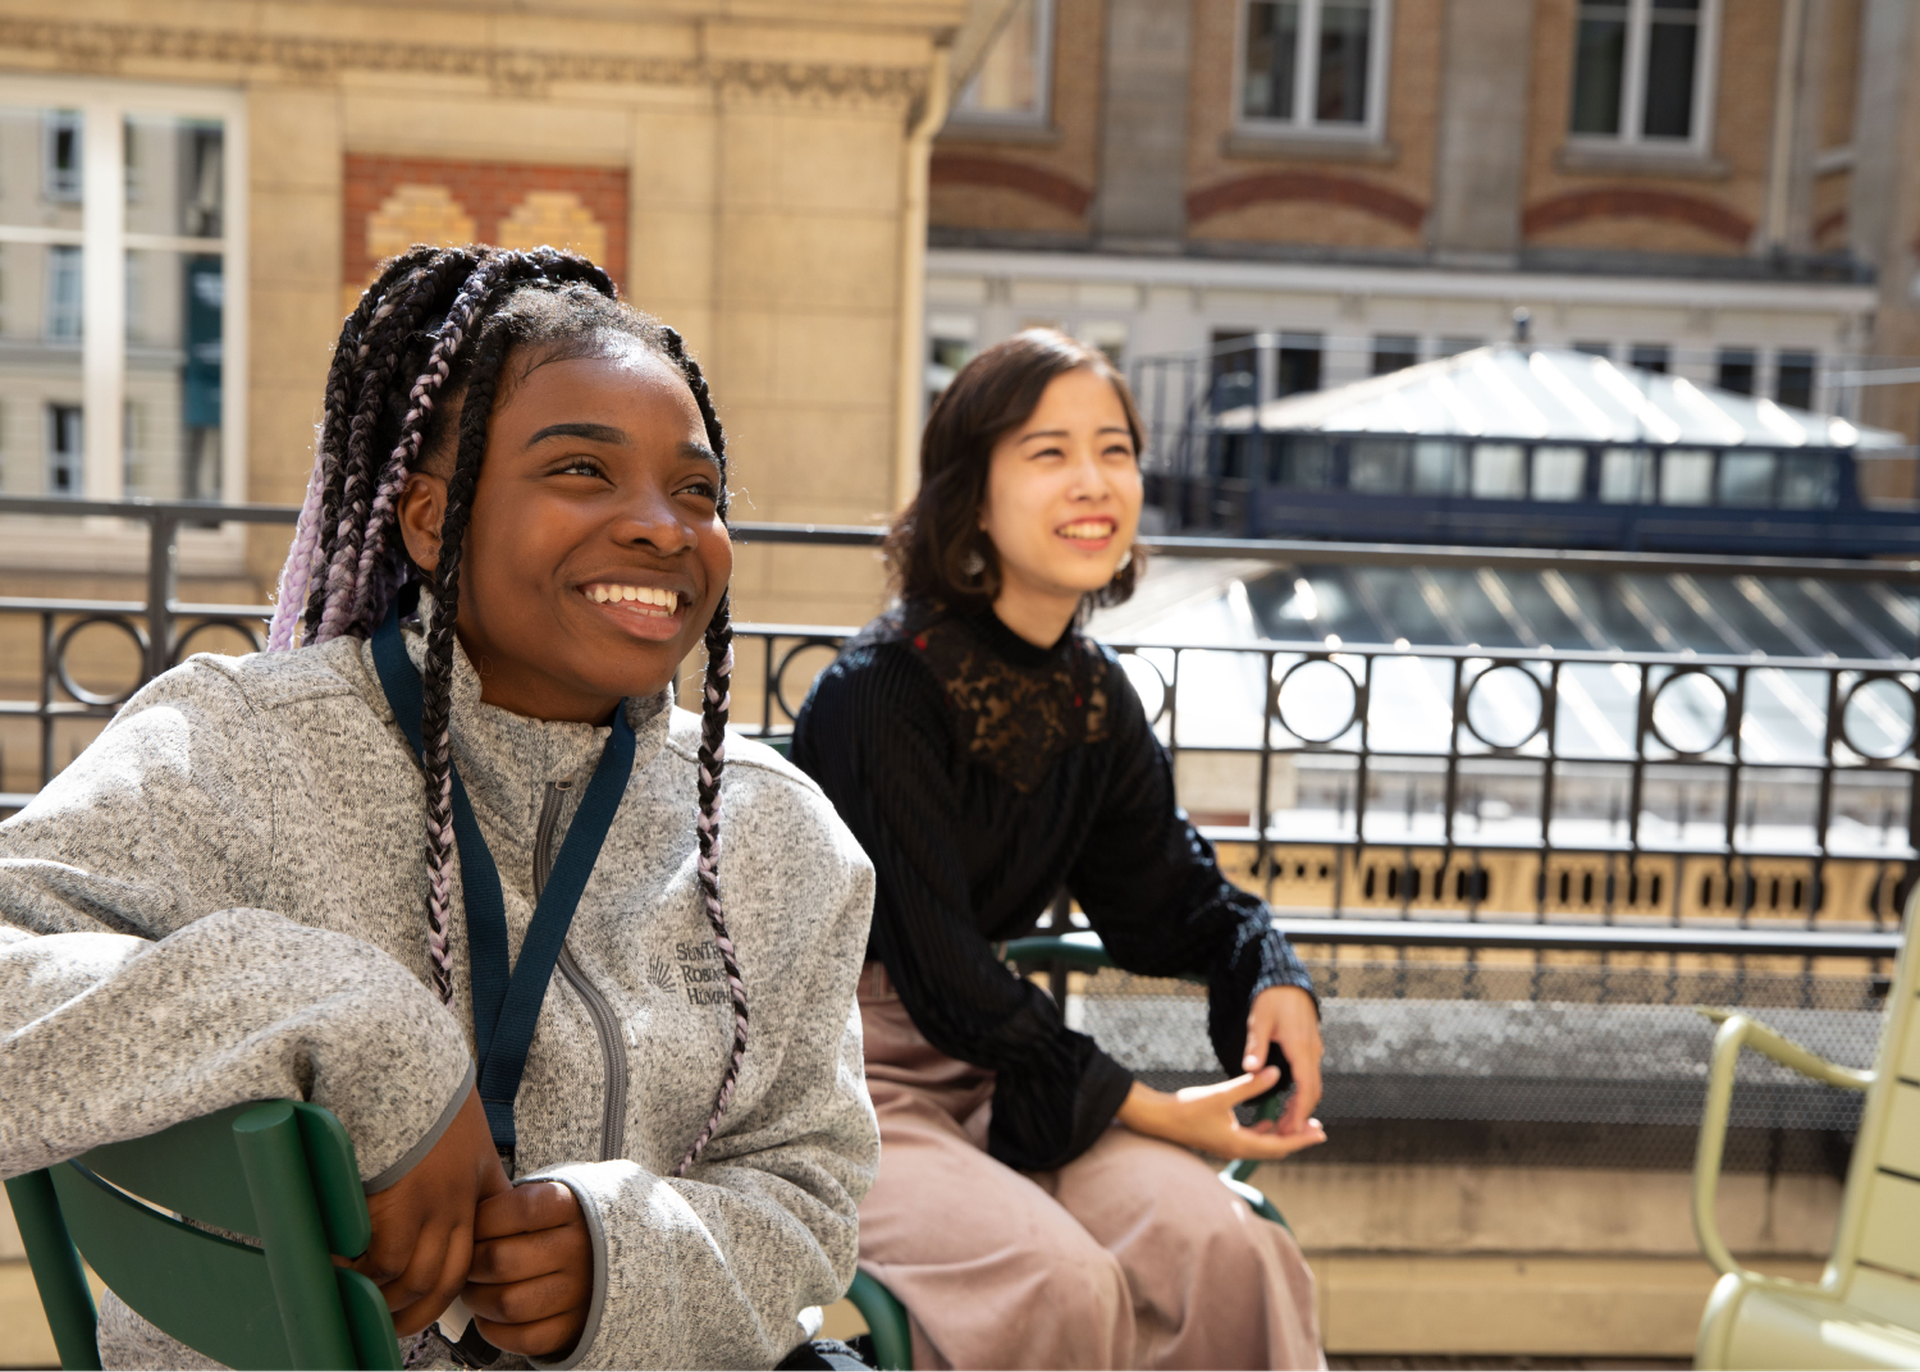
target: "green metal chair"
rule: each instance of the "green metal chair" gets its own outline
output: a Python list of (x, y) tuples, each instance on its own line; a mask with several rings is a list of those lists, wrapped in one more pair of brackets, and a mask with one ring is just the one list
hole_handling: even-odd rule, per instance
[[(234, 1368), (400, 1368), (399, 1346), (384, 1298), (371, 1279), (333, 1264), (332, 1255), (358, 1256), (371, 1242), (370, 1221), (351, 1141), (338, 1120), (323, 1107), (283, 1100), (234, 1106), (143, 1138), (99, 1147), (73, 1161), (10, 1179), (5, 1184), (64, 1369), (98, 1368), (97, 1315), (82, 1266), (82, 1257), (123, 1301), (159, 1329), (208, 1357)], [(260, 1246), (237, 1242), (182, 1222), (178, 1215), (231, 1232), (260, 1236)]]
[[(865, 1272), (858, 1273), (846, 1296), (869, 1326), (877, 1365), (888, 1372), (909, 1372), (913, 1365), (907, 1309), (884, 1284)], [(1094, 972), (1114, 966), (1097, 936), (1087, 931), (1058, 935), (1040, 935), (1010, 941), (1004, 948), (1005, 960), (1023, 969), (1037, 966), (1064, 971)], [(1240, 1160), (1222, 1170), (1219, 1178), (1260, 1216), (1291, 1230), (1279, 1209), (1249, 1181), (1258, 1165), (1257, 1160)], [(1267, 1102), (1262, 1111), (1263, 1119), (1277, 1119), (1281, 1104), (1277, 1099)]]
[[(1742, 1013), (1702, 1011), (1718, 1021), (1694, 1174), (1693, 1218), (1704, 1255), (1723, 1274), (1710, 1295), (1697, 1338), (1696, 1368), (1920, 1368), (1920, 955), (1914, 947), (1920, 891), (1907, 908), (1905, 939), (1889, 993), (1884, 1032), (1873, 1071), (1836, 1066)], [(1816, 1081), (1866, 1094), (1833, 1248), (1820, 1282), (1810, 1285), (1741, 1268), (1716, 1228), (1715, 1204), (1737, 1058), (1748, 1047)]]

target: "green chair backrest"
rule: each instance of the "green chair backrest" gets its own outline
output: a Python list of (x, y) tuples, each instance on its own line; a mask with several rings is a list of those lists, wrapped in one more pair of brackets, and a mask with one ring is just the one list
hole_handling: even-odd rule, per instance
[[(79, 1263), (82, 1256), (127, 1305), (164, 1332), (199, 1352), (233, 1368), (399, 1368), (401, 1355), (385, 1300), (370, 1279), (332, 1263), (332, 1254), (353, 1258), (366, 1250), (372, 1232), (351, 1140), (331, 1112), (297, 1101), (240, 1104), (148, 1137), (104, 1146), (67, 1163), (6, 1181), (10, 1197), (64, 1368), (99, 1368), (95, 1310)], [(259, 1238), (259, 1247), (207, 1232), (167, 1214)]]
[(1833, 1253), (1823, 1282), (1851, 1305), (1906, 1328), (1920, 1331), (1920, 952), (1915, 945), (1920, 926), (1920, 895), (1918, 891), (1908, 910), (1905, 938), (1889, 992), (1884, 1030), (1854, 1149)]

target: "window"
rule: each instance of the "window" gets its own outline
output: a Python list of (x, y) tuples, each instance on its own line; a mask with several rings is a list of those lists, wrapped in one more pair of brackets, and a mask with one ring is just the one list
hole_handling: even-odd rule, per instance
[(80, 405), (49, 404), (46, 408), (47, 418), (47, 462), (46, 495), (77, 496), (80, 492), (81, 465), (83, 458), (83, 414)]
[(81, 198), (81, 117), (75, 110), (48, 111), (41, 123), (44, 142), (41, 155), (43, 197), (51, 203), (78, 203)]
[(44, 460), (37, 469), (25, 452), (8, 454), (5, 488), (27, 494), (113, 499), (132, 494), (163, 499), (238, 499), (242, 428), (229, 406), (245, 391), (235, 373), (245, 360), (238, 336), (244, 320), (233, 270), (239, 250), (241, 95), (119, 82), (0, 77), (0, 273), (13, 289), (0, 329), (0, 405), (44, 416)]
[(1703, 147), (1717, 0), (1579, 0), (1569, 131), (1577, 137), (1638, 145)]
[(1454, 496), (1466, 494), (1468, 489), (1468, 465), (1462, 444), (1445, 440), (1417, 440), (1413, 446), (1413, 490), (1419, 494)]
[(1600, 498), (1603, 503), (1626, 504), (1651, 504), (1654, 500), (1653, 454), (1644, 448), (1607, 448), (1602, 454), (1600, 473)]
[(1349, 459), (1349, 489), (1358, 492), (1385, 494), (1403, 494), (1408, 486), (1409, 446), (1405, 440), (1383, 439), (1358, 439), (1353, 442)]
[(1612, 345), (1605, 342), (1593, 341), (1575, 342), (1573, 346), (1575, 352), (1611, 360), (1612, 354)]
[(1242, 0), (1238, 115), (1250, 127), (1343, 134), (1377, 135), (1380, 126), (1389, 0)]
[(1793, 509), (1815, 509), (1832, 508), (1836, 502), (1834, 463), (1827, 453), (1790, 452), (1783, 455), (1779, 501), (1781, 507)]
[(1526, 473), (1524, 461), (1524, 450), (1520, 445), (1481, 443), (1474, 446), (1472, 467), (1471, 494), (1480, 499), (1524, 499)]
[(1585, 498), (1587, 452), (1585, 448), (1576, 446), (1541, 445), (1533, 450), (1531, 497), (1540, 501), (1574, 501)]
[(47, 300), (44, 315), (44, 337), (49, 340), (77, 340), (81, 338), (83, 325), (82, 302), (82, 249), (76, 245), (51, 245), (47, 252)]
[(1669, 347), (1663, 344), (1636, 344), (1630, 349), (1629, 360), (1631, 366), (1647, 371), (1664, 374), (1669, 370), (1671, 354)]
[(1079, 340), (1099, 349), (1116, 370), (1124, 374), (1126, 369), (1127, 346), (1130, 334), (1128, 324), (1120, 319), (1084, 322), (1076, 333)]
[(1451, 336), (1440, 339), (1438, 347), (1438, 356), (1443, 358), (1456, 356), (1479, 348), (1484, 345), (1481, 339), (1469, 337)]
[(1258, 399), (1258, 338), (1242, 331), (1217, 331), (1212, 335), (1211, 405), (1215, 413), (1252, 404)]
[(1719, 503), (1730, 506), (1769, 506), (1773, 504), (1774, 487), (1777, 458), (1775, 453), (1768, 451), (1730, 450), (1723, 454), (1719, 474)]
[(1330, 445), (1326, 439), (1308, 435), (1278, 435), (1271, 438), (1268, 459), (1268, 484), (1296, 489), (1311, 490), (1326, 489), (1330, 483), (1332, 467)]
[(1044, 125), (1049, 118), (1052, 18), (1052, 0), (1015, 0), (977, 67), (954, 101), (951, 117), (956, 124)]
[(928, 409), (950, 383), (956, 374), (976, 353), (977, 321), (966, 315), (932, 315), (927, 318), (928, 350), (925, 379)]
[(1724, 348), (1719, 352), (1717, 378), (1717, 385), (1724, 390), (1744, 395), (1754, 394), (1757, 358), (1752, 349)]
[(1672, 449), (1665, 452), (1662, 462), (1660, 503), (1671, 505), (1706, 505), (1711, 503), (1714, 457), (1710, 451), (1691, 449)]
[(1815, 373), (1815, 356), (1809, 352), (1783, 352), (1778, 355), (1776, 371), (1775, 398), (1780, 405), (1812, 410)]
[(1372, 374), (1377, 376), (1390, 373), (1418, 363), (1418, 340), (1411, 336), (1383, 335), (1374, 337), (1372, 355)]
[(1320, 390), (1323, 340), (1318, 334), (1281, 334), (1279, 342), (1276, 373), (1276, 395), (1280, 397)]

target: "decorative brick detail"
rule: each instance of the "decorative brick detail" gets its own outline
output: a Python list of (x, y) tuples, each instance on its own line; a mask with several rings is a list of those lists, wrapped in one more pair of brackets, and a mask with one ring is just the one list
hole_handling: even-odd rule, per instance
[(1185, 202), (1189, 224), (1197, 224), (1218, 215), (1257, 204), (1287, 201), (1310, 201), (1362, 210), (1414, 232), (1421, 230), (1428, 207), (1400, 192), (1349, 176), (1311, 171), (1262, 172), (1235, 178), (1189, 193)]
[(935, 152), (930, 163), (930, 183), (934, 185), (975, 185), (1013, 190), (1055, 205), (1074, 215), (1084, 215), (1095, 194), (1091, 188), (1062, 175), (1038, 166), (993, 157)]
[(1755, 230), (1753, 220), (1716, 202), (1680, 192), (1632, 187), (1608, 187), (1556, 195), (1531, 205), (1523, 212), (1523, 230), (1528, 236), (1596, 218), (1645, 218), (1689, 224), (1744, 248)]
[(353, 297), (375, 275), (380, 261), (416, 241), (443, 243), (477, 241), (522, 248), (548, 243), (582, 252), (598, 261), (617, 282), (624, 280), (627, 250), (628, 174), (625, 169), (397, 157), (351, 153), (345, 155), (343, 283)]

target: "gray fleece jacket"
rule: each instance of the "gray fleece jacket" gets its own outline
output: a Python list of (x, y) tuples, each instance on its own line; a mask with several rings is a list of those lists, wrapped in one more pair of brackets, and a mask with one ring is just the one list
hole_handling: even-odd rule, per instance
[[(345, 638), (317, 648), (240, 658), (196, 657), (143, 688), (76, 762), (0, 830), (0, 1175), (11, 1176), (244, 1100), (298, 1096), (329, 1107), (349, 1129), (369, 1192), (392, 1184), (437, 1141), (472, 1085), (472, 1013), (461, 900), (454, 898), (455, 1014), (428, 987), (424, 792), (417, 763), (392, 717), (365, 643)], [(731, 1009), (696, 882), (696, 718), (661, 697), (626, 705), (638, 739), (632, 779), (575, 916), (537, 1024), (517, 1102), (517, 1177), (561, 1180), (577, 1195), (595, 1244), (594, 1301), (583, 1337), (561, 1367), (768, 1367), (809, 1334), (807, 1309), (838, 1297), (854, 1273), (857, 1204), (875, 1176), (879, 1136), (864, 1082), (854, 990), (867, 938), (873, 870), (816, 786), (765, 747), (730, 737), (723, 793), (722, 893), (748, 991), (752, 1032), (738, 1088), (720, 1130), (684, 1180), (669, 1175), (709, 1113), (730, 1049)], [(477, 676), (458, 658), (452, 711), (454, 757), (500, 872), (513, 957), (608, 729), (523, 718), (481, 703)], [(99, 1332), (109, 1367), (205, 1364), (110, 1297)]]

